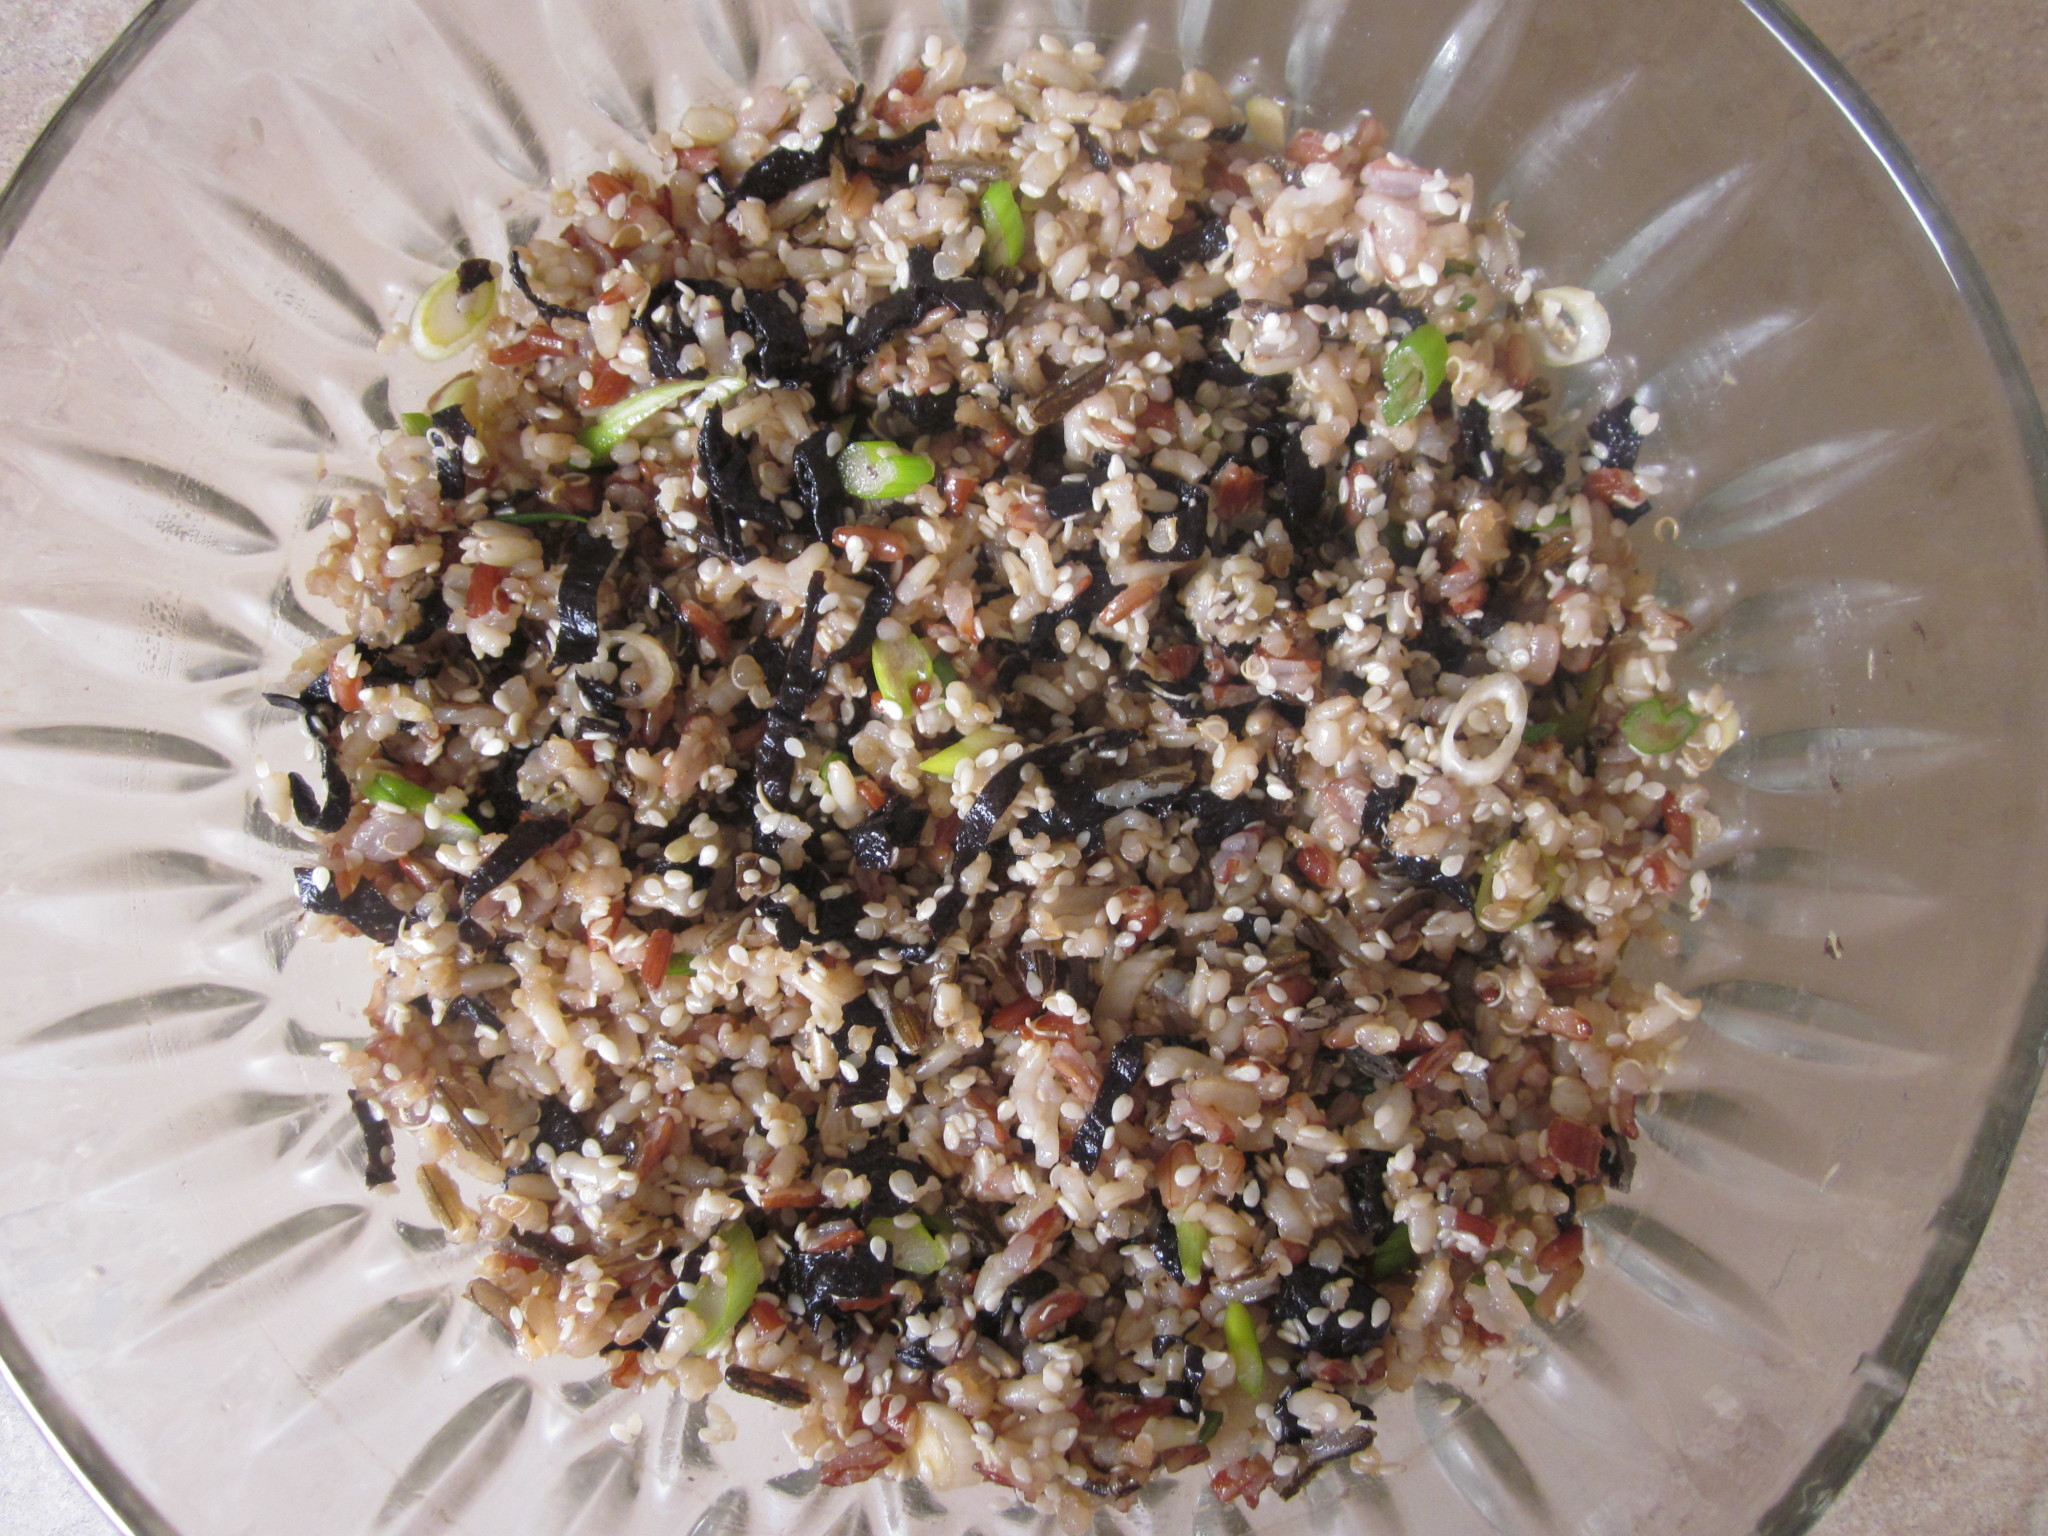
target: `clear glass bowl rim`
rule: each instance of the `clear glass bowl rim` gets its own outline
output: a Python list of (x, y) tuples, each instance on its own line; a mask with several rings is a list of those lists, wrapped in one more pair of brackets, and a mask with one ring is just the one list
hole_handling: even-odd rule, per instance
[[(1826, 1512), (1889, 1425), (1964, 1277), (1988, 1222), (2048, 1060), (2048, 956), (2034, 976), (2000, 1084), (1977, 1128), (1961, 1176), (1940, 1207), (1942, 1229), (1879, 1343), (1863, 1360), (1864, 1385), (1834, 1428), (1757, 1523), (1757, 1536), (1801, 1536)], [(1782, 0), (1738, 0), (1763, 24), (1850, 123), (1908, 205), (1967, 309), (2000, 380), (2034, 490), (2036, 517), (2048, 532), (2048, 428), (2023, 359), (1989, 283), (1952, 217), (1899, 135), (1847, 69)], [(98, 58), (29, 148), (0, 195), (0, 261), (93, 118), (160, 39), (199, 0), (150, 0)], [(108, 1517), (130, 1536), (186, 1536), (156, 1509), (65, 1401), (55, 1380), (42, 1371), (4, 1310), (0, 1308), (0, 1372), (58, 1455)]]

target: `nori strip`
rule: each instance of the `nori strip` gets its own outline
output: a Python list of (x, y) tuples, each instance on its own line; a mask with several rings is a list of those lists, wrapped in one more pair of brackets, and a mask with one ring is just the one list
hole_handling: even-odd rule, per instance
[(1230, 315), (1240, 308), (1242, 301), (1241, 296), (1234, 292), (1228, 292), (1206, 305), (1192, 310), (1177, 304), (1167, 309), (1163, 315), (1176, 329), (1194, 327), (1198, 329), (1207, 337), (1212, 335)]
[(795, 1380), (736, 1364), (726, 1366), (724, 1377), (726, 1384), (741, 1393), (763, 1399), (786, 1408), (804, 1407), (811, 1402), (811, 1394), (808, 1388)]
[(911, 426), (917, 435), (935, 434), (950, 429), (955, 425), (960, 393), (957, 388), (925, 393), (913, 393), (892, 388), (884, 395), (882, 404), (900, 414)]
[(1234, 144), (1244, 139), (1249, 123), (1241, 121), (1236, 123), (1215, 128), (1207, 136), (1207, 143)]
[(1169, 561), (1189, 561), (1200, 559), (1208, 547), (1211, 498), (1207, 486), (1188, 482), (1155, 467), (1143, 471), (1157, 484), (1175, 494), (1178, 502), (1175, 512), (1166, 515), (1174, 520), (1175, 542), (1157, 557)]
[(1139, 256), (1162, 283), (1172, 283), (1189, 264), (1206, 264), (1225, 254), (1229, 247), (1228, 223), (1222, 216), (1210, 216), (1171, 238), (1165, 244), (1154, 249), (1140, 249)]
[(1096, 1169), (1112, 1122), (1111, 1117), (1117, 1099), (1134, 1091), (1138, 1075), (1143, 1066), (1147, 1041), (1144, 1037), (1128, 1036), (1112, 1050), (1096, 1099), (1077, 1129), (1068, 1150), (1069, 1157), (1083, 1173), (1092, 1174)]
[(377, 942), (391, 944), (397, 939), (404, 917), (382, 892), (367, 880), (360, 880), (347, 898), (340, 897), (330, 872), (299, 868), (294, 871), (297, 897), (302, 907), (311, 912), (340, 917)]
[[(1332, 1358), (1356, 1357), (1386, 1334), (1386, 1324), (1375, 1327), (1372, 1320), (1377, 1294), (1363, 1275), (1336, 1269), (1321, 1269), (1302, 1263), (1282, 1280), (1279, 1293), (1270, 1304), (1270, 1316), (1275, 1325), (1292, 1322), (1301, 1330), (1302, 1347)], [(1328, 1287), (1350, 1280), (1349, 1292), (1336, 1305), (1324, 1295)], [(1359, 1324), (1346, 1328), (1339, 1319), (1352, 1310), (1362, 1315)], [(1319, 1310), (1325, 1314), (1319, 1323), (1310, 1319)]]
[(580, 1151), (588, 1133), (580, 1117), (557, 1097), (550, 1095), (540, 1100), (538, 1121), (533, 1140), (535, 1146), (546, 1145), (558, 1153)]
[(929, 818), (927, 808), (897, 793), (881, 808), (853, 828), (848, 834), (857, 867), (873, 870), (891, 870), (902, 853), (915, 847)]
[(1384, 845), (1388, 820), (1395, 811), (1405, 804), (1414, 788), (1414, 782), (1404, 778), (1391, 787), (1376, 786), (1368, 792), (1361, 822), (1363, 836), (1375, 845)]
[(798, 381), (809, 367), (809, 342), (798, 310), (789, 302), (796, 292), (793, 284), (779, 287), (743, 290), (740, 313), (741, 323), (757, 344), (748, 361), (759, 365), (749, 370), (759, 378), (789, 382)]
[(456, 998), (449, 1006), (448, 1012), (459, 1017), (476, 1029), (502, 1033), (504, 1026), (500, 1017), (488, 1002), (479, 997), (465, 994)]
[(1097, 549), (1089, 548), (1081, 557), (1091, 574), (1090, 584), (1063, 607), (1040, 614), (1032, 621), (1024, 645), (1025, 655), (1034, 660), (1055, 660), (1060, 654), (1057, 635), (1059, 626), (1071, 618), (1085, 635), (1099, 613), (1123, 588), (1110, 580), (1103, 558)]
[(811, 577), (801, 621), (784, 655), (779, 692), (766, 717), (766, 725), (756, 749), (754, 766), (758, 794), (779, 811), (792, 809), (790, 790), (795, 764), (786, 740), (801, 728), (804, 715), (825, 683), (825, 669), (814, 665), (813, 654), (825, 583), (822, 571)]
[[(1392, 1230), (1393, 1218), (1385, 1203), (1384, 1184), (1389, 1155), (1383, 1152), (1361, 1151), (1352, 1153), (1341, 1171), (1343, 1187), (1352, 1207), (1354, 1229), (1369, 1248), (1375, 1248)], [(1379, 1079), (1379, 1073), (1367, 1074)]]
[(926, 139), (937, 124), (935, 120), (928, 120), (910, 128), (894, 138), (847, 139), (843, 146), (844, 159), (849, 166), (874, 178), (879, 186), (888, 186), (908, 179), (909, 169), (922, 159)]
[(1475, 398), (1458, 410), (1459, 442), (1453, 470), (1454, 475), (1468, 476), (1490, 486), (1497, 481), (1499, 473), (1498, 456), (1494, 448), (1491, 427), (1491, 413), (1482, 401)]
[(1468, 911), (1473, 910), (1476, 902), (1476, 879), (1446, 874), (1435, 860), (1419, 856), (1384, 855), (1382, 861), (1416, 885), (1450, 897)]
[(598, 605), (600, 589), (617, 553), (609, 538), (586, 527), (578, 529), (571, 544), (558, 588), (557, 603), (558, 628), (552, 657), (557, 666), (574, 666), (594, 659), (600, 640)]
[(820, 135), (818, 143), (812, 149), (778, 148), (761, 157), (743, 175), (733, 191), (732, 202), (757, 197), (765, 203), (774, 204), (801, 187), (829, 175), (841, 136), (847, 131), (858, 111), (860, 98), (858, 94), (841, 109), (833, 126)]
[(1109, 152), (1094, 135), (1086, 124), (1077, 122), (1075, 126), (1077, 144), (1096, 171), (1106, 173), (1111, 171), (1114, 163)]
[(1340, 285), (1323, 301), (1332, 307), (1347, 311), (1369, 308), (1378, 309), (1392, 319), (1401, 320), (1411, 329), (1428, 322), (1427, 312), (1405, 302), (1391, 286), (1381, 283), (1361, 291), (1347, 290)]
[(1527, 473), (1532, 485), (1545, 499), (1556, 491), (1566, 477), (1567, 463), (1563, 453), (1542, 430), (1531, 427), (1527, 433), (1529, 444), (1537, 459), (1537, 467)]
[(841, 366), (849, 373), (857, 372), (892, 335), (919, 322), (929, 311), (947, 305), (963, 312), (1001, 313), (1001, 304), (975, 278), (940, 280), (935, 273), (935, 251), (922, 246), (911, 249), (908, 259), (908, 282), (859, 315), (847, 328)]
[(1178, 1229), (1172, 1218), (1162, 1209), (1160, 1220), (1150, 1240), (1151, 1249), (1162, 1269), (1180, 1283), (1188, 1283), (1181, 1258)]
[(816, 542), (829, 542), (834, 531), (844, 524), (850, 508), (848, 496), (830, 450), (831, 429), (819, 428), (804, 439), (793, 455), (791, 471), (793, 491), (805, 514), (806, 529)]
[[(902, 1155), (900, 1150), (882, 1141), (871, 1141), (859, 1151), (849, 1155), (842, 1162), (848, 1171), (868, 1180), (869, 1194), (858, 1210), (863, 1218), (898, 1215), (913, 1208), (914, 1202), (905, 1201), (890, 1188), (890, 1178), (899, 1171), (908, 1173), (916, 1184), (933, 1178), (931, 1170), (923, 1164)], [(884, 1026), (873, 1024), (879, 1030)]]
[(517, 287), (543, 318), (587, 321), (586, 312), (543, 300), (533, 289), (523, 266), (520, 252), (515, 248), (509, 252), (509, 270)]
[(394, 1134), (390, 1123), (381, 1116), (371, 1101), (354, 1089), (349, 1089), (348, 1096), (352, 1109), (362, 1133), (366, 1153), (365, 1183), (368, 1189), (395, 1182)]
[(467, 473), (463, 445), (473, 434), (468, 418), (459, 404), (451, 404), (432, 414), (427, 437), (431, 449), (439, 491), (444, 500), (460, 500), (467, 490)]
[(1600, 450), (1599, 455), (1607, 466), (1632, 471), (1637, 465), (1642, 439), (1631, 419), (1638, 402), (1632, 394), (1600, 412), (1588, 426), (1588, 437)]
[(664, 280), (651, 289), (636, 323), (646, 342), (650, 371), (659, 380), (679, 380), (684, 376), (680, 360), (684, 348), (697, 340), (695, 330), (684, 317), (682, 306), (682, 289), (674, 278)]
[(738, 524), (750, 523), (770, 528), (787, 525), (785, 516), (758, 489), (745, 443), (724, 428), (721, 407), (709, 412), (698, 434), (699, 463), (707, 486), (707, 500), (721, 518), (721, 541), (729, 545), (726, 554), (740, 556)]
[(1137, 733), (1126, 730), (1097, 730), (1031, 749), (997, 769), (962, 818), (956, 833), (947, 886), (933, 913), (928, 944), (905, 951), (905, 959), (923, 960), (955, 930), (969, 898), (958, 882), (969, 865), (987, 848), (995, 826), (1022, 788), (1024, 768), (1062, 760), (1081, 750), (1108, 752), (1130, 745)]
[(466, 915), (482, 897), (510, 878), (531, 859), (570, 832), (570, 823), (564, 818), (546, 817), (520, 821), (505, 835), (504, 839), (465, 880), (459, 897), (458, 910)]
[(1324, 468), (1311, 463), (1303, 446), (1299, 426), (1286, 432), (1280, 445), (1281, 477), (1284, 499), (1284, 522), (1297, 549), (1310, 550), (1319, 543), (1327, 531), (1329, 504), (1327, 473)]
[(853, 631), (847, 641), (827, 656), (824, 665), (828, 668), (833, 665), (865, 657), (874, 646), (879, 624), (893, 609), (894, 589), (886, 579), (876, 575), (866, 578), (868, 593)]
[(800, 1309), (808, 1316), (840, 1317), (839, 1302), (872, 1299), (885, 1295), (892, 1271), (863, 1243), (848, 1248), (822, 1253), (812, 1253), (799, 1249), (790, 1250), (782, 1259), (778, 1277), (785, 1286), (791, 1286)]
[(1212, 848), (1228, 837), (1266, 819), (1267, 811), (1262, 805), (1247, 798), (1224, 800), (1205, 787), (1193, 791), (1182, 800), (1180, 808), (1183, 813), (1193, 817), (1195, 822), (1195, 840), (1198, 847)]
[(333, 748), (326, 739), (316, 737), (314, 745), (320, 759), (326, 799), (324, 805), (316, 800), (306, 780), (295, 771), (289, 775), (290, 798), (296, 818), (310, 830), (326, 833), (338, 832), (345, 824), (352, 804), (351, 790), (346, 776), (340, 767)]

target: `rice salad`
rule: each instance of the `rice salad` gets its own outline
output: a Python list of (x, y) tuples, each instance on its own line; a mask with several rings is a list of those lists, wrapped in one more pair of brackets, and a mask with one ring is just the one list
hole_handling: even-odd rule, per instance
[(1686, 622), (1653, 599), (1630, 542), (1658, 487), (1636, 458), (1655, 416), (1626, 398), (1567, 428), (1545, 372), (1600, 356), (1608, 319), (1591, 293), (1533, 283), (1504, 210), (1475, 205), (1472, 181), (1390, 155), (1377, 120), (1293, 132), (1275, 101), (1236, 102), (1205, 73), (1133, 98), (1099, 87), (1100, 55), (1046, 42), (982, 85), (940, 44), (878, 92), (806, 83), (686, 113), (677, 132), (563, 188), (504, 263), (471, 258), (425, 291), (392, 337), (450, 373), (382, 445), (385, 492), (337, 498), (305, 591), (345, 617), (269, 698), (305, 721), (324, 781), (263, 769), (265, 805), (320, 845), (298, 882), (310, 932), (375, 941), (368, 1038), (333, 1049), (349, 1074), (372, 1184), (396, 1180), (395, 1126), (432, 1215), (477, 1257), (469, 1295), (531, 1356), (605, 1357), (613, 1384), (768, 1398), (824, 1482), (1001, 1483), (1077, 1528), (1157, 1475), (1198, 1469), (1224, 1501), (1293, 1496), (1324, 1466), (1372, 1467), (1374, 1402), (1424, 1379), (1475, 1385), (1573, 1301), (1593, 1256), (1580, 1220), (1628, 1176), (1637, 1124), (1698, 1004), (1620, 969), (1624, 945), (1669, 949), (1664, 914), (1708, 899), (1694, 851), (1719, 830), (1698, 779), (1739, 731), (1720, 691), (1680, 691), (1668, 666)]

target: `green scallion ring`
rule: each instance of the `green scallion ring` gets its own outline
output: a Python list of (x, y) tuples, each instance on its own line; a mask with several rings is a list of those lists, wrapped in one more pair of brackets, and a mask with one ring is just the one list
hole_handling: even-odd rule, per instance
[(997, 179), (986, 188), (980, 197), (980, 214), (985, 237), (984, 253), (990, 266), (998, 269), (1015, 267), (1022, 261), (1026, 242), (1026, 226), (1013, 183)]
[(1632, 749), (1645, 756), (1659, 756), (1678, 751), (1690, 738), (1702, 722), (1697, 712), (1676, 701), (1654, 698), (1638, 703), (1627, 712), (1622, 721), (1624, 739)]
[(1443, 384), (1449, 360), (1448, 344), (1444, 334), (1433, 325), (1423, 324), (1414, 328), (1389, 354), (1382, 368), (1388, 392), (1382, 406), (1382, 420), (1388, 426), (1400, 426), (1418, 415)]
[(936, 476), (936, 464), (928, 456), (916, 454), (887, 441), (862, 441), (849, 444), (839, 456), (838, 465), (843, 485), (849, 494), (864, 500), (898, 499), (931, 482)]

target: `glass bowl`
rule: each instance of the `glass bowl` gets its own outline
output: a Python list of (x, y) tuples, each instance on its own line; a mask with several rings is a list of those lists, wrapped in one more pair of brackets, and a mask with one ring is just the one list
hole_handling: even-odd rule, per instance
[(350, 946), (296, 945), (288, 868), (301, 851), (253, 807), (253, 759), (297, 760), (292, 727), (258, 695), (321, 624), (293, 595), (326, 495), (361, 483), (409, 366), (373, 350), (383, 324), (459, 253), (502, 255), (549, 178), (756, 81), (892, 74), (931, 32), (961, 38), (987, 72), (1040, 32), (1098, 41), (1117, 80), (1142, 88), (1197, 64), (1326, 121), (1372, 105), (1417, 159), (1475, 171), (1487, 196), (1512, 196), (1532, 263), (1605, 298), (1618, 347), (1565, 393), (1578, 417), (1632, 389), (1657, 411), (1664, 539), (1644, 542), (1693, 628), (1685, 666), (1737, 696), (1749, 735), (1722, 766), (1718, 904), (1685, 930), (1681, 980), (1708, 1001), (1679, 1078), (1649, 1121), (1635, 1187), (1599, 1220), (1600, 1265), (1584, 1307), (1479, 1401), (1439, 1388), (1383, 1405), (1384, 1479), (1327, 1475), (1294, 1504), (1221, 1508), (1196, 1476), (1158, 1487), (1099, 1532), (1673, 1533), (1797, 1532), (1824, 1508), (1894, 1409), (1976, 1242), (2040, 1067), (2048, 739), (2042, 423), (1975, 266), (1877, 117), (1798, 24), (1765, 0), (1475, 0), (1461, 8), (1353, 0), (693, 0), (167, 0), (146, 13), (90, 78), (0, 202), (0, 634), (14, 665), (0, 699), (0, 947), (14, 994), (0, 1040), (0, 1358), (110, 1511), (145, 1536), (464, 1532), (474, 1536), (1024, 1531), (1045, 1523), (995, 1489), (935, 1497), (913, 1482), (831, 1490), (795, 1465), (766, 1407), (720, 1444), (700, 1407), (615, 1395), (591, 1363), (527, 1366), (459, 1294), (467, 1265), (410, 1197), (366, 1196), (355, 1127), (320, 1042), (357, 1032), (368, 972)]

